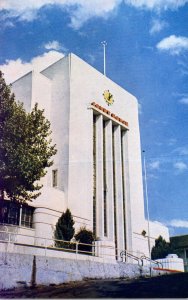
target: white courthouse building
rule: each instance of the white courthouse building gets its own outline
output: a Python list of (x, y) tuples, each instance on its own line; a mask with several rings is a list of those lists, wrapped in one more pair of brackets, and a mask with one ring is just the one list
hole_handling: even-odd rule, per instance
[[(46, 117), (50, 120), (51, 124), (53, 142), (57, 145), (57, 153), (54, 157), (54, 164), (48, 171), (47, 175), (42, 179), (43, 186), (41, 196), (29, 204), (34, 207), (33, 221), (31, 230), (33, 235), (39, 237), (53, 237), (56, 221), (68, 207), (74, 217), (76, 230), (83, 226), (85, 226), (96, 234), (98, 241), (101, 245), (112, 246), (118, 248), (118, 252), (126, 249), (136, 255), (146, 254), (148, 257), (148, 230), (144, 212), (144, 205), (142, 171), (140, 136), (138, 117), (138, 103), (135, 97), (75, 55), (71, 54), (56, 62), (40, 72), (33, 71), (20, 78), (12, 84), (12, 88), (17, 100), (22, 101), (29, 112), (37, 101), (40, 108), (44, 108)], [(151, 247), (154, 243), (154, 239), (161, 235), (168, 241), (168, 228), (156, 222), (150, 222)], [(145, 238), (142, 231), (146, 231)]]

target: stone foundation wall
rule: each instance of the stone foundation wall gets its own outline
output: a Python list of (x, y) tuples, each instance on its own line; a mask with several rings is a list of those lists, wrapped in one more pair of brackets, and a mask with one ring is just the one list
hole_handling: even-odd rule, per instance
[[(29, 286), (43, 284), (41, 285), (58, 284), (73, 281), (79, 281), (88, 278), (93, 279), (124, 278), (134, 278), (145, 275), (149, 275), (149, 267), (145, 266), (141, 268), (138, 264), (124, 263), (93, 256), (69, 253), (61, 251), (47, 250), (34, 247), (18, 246), (12, 244), (0, 243), (0, 290), (9, 289), (23, 285)], [(156, 275), (160, 273), (155, 270), (152, 270), (152, 275)]]
[[(140, 269), (138, 265), (122, 263), (105, 263), (94, 261), (91, 257), (87, 256), (87, 259), (83, 260), (75, 259), (61, 258), (49, 257), (35, 256), (27, 254), (10, 253), (2, 252), (0, 254), (0, 289), (10, 289), (21, 285), (25, 285), (29, 286), (33, 284), (41, 284), (45, 285), (54, 284), (58, 284), (73, 281), (77, 281), (89, 278), (104, 278), (136, 277), (140, 276)], [(147, 273), (148, 269), (144, 272)]]

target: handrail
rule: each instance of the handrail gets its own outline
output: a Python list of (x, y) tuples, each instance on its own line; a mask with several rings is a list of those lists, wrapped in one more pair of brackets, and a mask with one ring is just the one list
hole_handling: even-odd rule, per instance
[[(25, 234), (17, 233), (10, 231), (4, 231), (0, 230), (0, 234), (3, 233), (7, 234), (9, 236), (11, 235), (16, 236), (27, 237), (33, 239), (39, 239), (44, 240), (44, 244), (42, 245), (40, 245), (41, 248), (53, 248), (60, 249), (64, 250), (64, 249), (68, 250), (68, 248), (59, 247), (52, 245), (48, 246), (46, 245), (46, 241), (53, 241), (55, 245), (55, 242), (58, 242), (66, 244), (73, 244), (77, 245), (90, 246), (94, 247), (94, 245), (93, 244), (89, 244), (83, 243), (76, 241), (69, 241), (57, 239), (48, 238), (36, 236), (32, 236)], [(10, 238), (7, 240), (11, 243), (15, 243), (18, 244), (18, 242), (13, 241), (12, 242)], [(39, 246), (39, 245), (26, 244), (29, 246), (31, 245), (34, 246)], [(84, 251), (79, 249), (80, 252), (86, 252), (88, 251)], [(69, 249), (70, 251), (74, 251), (76, 249)], [(0, 241), (3, 241), (5, 240), (1, 240), (1, 238), (0, 237)], [(89, 253), (91, 253), (90, 251)]]
[[(68, 241), (56, 239), (30, 235), (11, 231), (0, 230), (0, 238), (0, 242), (4, 242), (17, 245), (22, 245), (40, 248), (47, 249), (59, 250), (67, 252), (71, 252), (77, 254), (87, 254), (100, 257), (101, 256), (96, 254), (98, 248), (106, 248), (113, 249), (113, 247), (104, 245), (103, 247), (93, 244), (82, 243), (78, 241)], [(17, 239), (11, 237), (26, 237), (34, 241), (35, 241), (35, 243), (27, 241), (28, 242), (19, 242), (19, 238)], [(1, 238), (1, 234), (6, 234), (6, 238)], [(62, 243), (62, 247), (58, 247), (58, 243)], [(82, 248), (82, 246), (84, 246), (88, 248), (88, 250)], [(65, 246), (66, 244), (70, 245), (70, 248)], [(105, 256), (112, 256), (112, 254), (108, 254)], [(90, 246), (91, 250), (92, 251), (88, 251)], [(49, 241), (51, 241), (51, 245), (49, 245)], [(36, 243), (38, 239), (39, 243)]]
[(138, 265), (140, 265), (140, 261), (142, 266), (143, 266), (143, 262), (141, 258), (134, 255), (128, 252), (126, 251), (128, 250), (123, 250), (122, 252), (121, 250), (120, 256), (123, 262), (123, 256), (131, 258), (137, 261), (138, 263)]
[(163, 264), (161, 262), (154, 260), (153, 260), (148, 257), (144, 255), (142, 256), (141, 257), (142, 260), (146, 260), (154, 264), (157, 264), (159, 268), (159, 265), (161, 265), (163, 269)]
[[(139, 266), (143, 266), (143, 260), (151, 261), (147, 256), (143, 255), (139, 257), (133, 254), (126, 250), (119, 249), (112, 246), (95, 244), (95, 240), (93, 244), (81, 243), (77, 241), (67, 241), (61, 240), (45, 237), (38, 236), (25, 234), (7, 230), (8, 228), (4, 226), (4, 230), (0, 230), (0, 242), (3, 242), (21, 245), (44, 248), (45, 250), (50, 249), (56, 250), (60, 250), (68, 252), (77, 253), (75, 254), (81, 253), (93, 255), (93, 256), (110, 258), (115, 256), (115, 252), (120, 253), (117, 258), (118, 259), (120, 255), (120, 257), (123, 262), (123, 257), (127, 258), (131, 258), (137, 262)], [(152, 261), (159, 266), (159, 263), (163, 267), (162, 263), (157, 261)], [(106, 253), (105, 250), (110, 249), (114, 250), (114, 254), (110, 251)], [(83, 248), (78, 246), (86, 246), (89, 248), (85, 250)], [(63, 244), (62, 246), (58, 247), (58, 242)], [(69, 244), (71, 246), (66, 248), (65, 244)], [(22, 239), (22, 237), (27, 237), (27, 239)], [(20, 241), (19, 236), (21, 239)], [(91, 251), (86, 251), (89, 250)]]
[(131, 258), (137, 261), (140, 266), (140, 262), (141, 262), (141, 266), (143, 266), (143, 261), (146, 260), (154, 264), (157, 264), (159, 268), (159, 266), (160, 264), (163, 269), (163, 264), (161, 262), (157, 261), (151, 259), (145, 255), (143, 255), (140, 257), (134, 255), (125, 250), (123, 250), (122, 252), (121, 250), (120, 256), (123, 262), (123, 256)]
[[(52, 249), (54, 250), (70, 252), (78, 254), (78, 253), (83, 254), (89, 254), (98, 257), (105, 257), (111, 259), (115, 254), (115, 250), (119, 251), (118, 252), (118, 253), (122, 253), (122, 251), (110, 245), (99, 245), (95, 244), (95, 240), (93, 244), (89, 244), (81, 243), (77, 241), (70, 241), (59, 240), (51, 238), (32, 235), (25, 234), (7, 230), (7, 228), (2, 228), (5, 230), (0, 230), (0, 242), (12, 243), (13, 244), (18, 245), (22, 245), (40, 248), (42, 248), (46, 250), (48, 249)], [(127, 256), (137, 261), (140, 266), (140, 262), (139, 258), (134, 255), (128, 252)], [(90, 251), (87, 251), (87, 249), (81, 249), (81, 245), (82, 246), (92, 247)], [(63, 246), (63, 244), (68, 244), (75, 245), (75, 246), (68, 248), (70, 247)], [(106, 252), (102, 252), (106, 250), (110, 249), (108, 250), (114, 250), (114, 254), (110, 252), (104, 253)], [(62, 247), (58, 247), (58, 242), (62, 242)], [(2, 233), (6, 235), (7, 236), (1, 236)], [(26, 241), (24, 238), (25, 236), (27, 239)], [(21, 240), (19, 238), (20, 236)]]

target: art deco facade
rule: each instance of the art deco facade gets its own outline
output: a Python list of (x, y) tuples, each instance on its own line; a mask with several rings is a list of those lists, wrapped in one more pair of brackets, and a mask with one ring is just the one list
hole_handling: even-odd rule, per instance
[[(57, 153), (54, 159), (54, 164), (48, 171), (47, 175), (42, 181), (44, 185), (41, 196), (32, 204), (35, 208), (34, 215), (34, 227), (36, 236), (52, 237), (56, 220), (66, 208), (70, 209), (74, 217), (77, 229), (83, 226), (93, 230), (101, 244), (115, 246), (119, 251), (126, 249), (137, 254), (142, 253), (148, 254), (147, 238), (141, 234), (145, 230), (147, 236), (147, 223), (144, 216), (144, 207), (142, 173), (140, 138), (138, 118), (138, 104), (136, 98), (118, 85), (73, 54), (70, 54), (39, 73), (31, 72), (14, 82), (13, 87), (17, 99), (23, 101), (28, 112), (37, 101), (40, 107), (45, 109), (45, 113), (51, 124), (53, 142), (57, 144)], [(151, 235), (154, 239), (161, 234), (168, 239), (168, 229), (156, 223), (150, 223)]]

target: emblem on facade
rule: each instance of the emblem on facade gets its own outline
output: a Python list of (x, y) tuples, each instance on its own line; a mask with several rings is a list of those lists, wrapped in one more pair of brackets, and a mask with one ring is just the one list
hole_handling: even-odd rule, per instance
[(113, 95), (108, 91), (110, 90), (105, 90), (103, 94), (104, 99), (106, 102), (108, 106), (113, 104), (114, 102)]

